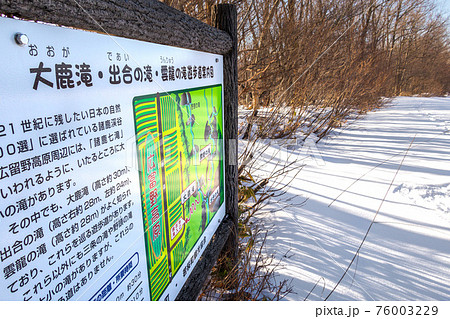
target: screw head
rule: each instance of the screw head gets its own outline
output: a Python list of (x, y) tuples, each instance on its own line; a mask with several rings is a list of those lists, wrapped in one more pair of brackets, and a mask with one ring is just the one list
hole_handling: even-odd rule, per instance
[(14, 37), (16, 43), (20, 46), (24, 46), (28, 44), (29, 43), (29, 39), (27, 35), (25, 34), (20, 33), (16, 33)]

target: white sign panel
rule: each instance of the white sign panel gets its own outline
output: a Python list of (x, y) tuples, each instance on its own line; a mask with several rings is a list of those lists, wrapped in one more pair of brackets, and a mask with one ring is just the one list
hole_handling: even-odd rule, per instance
[(0, 17), (0, 115), (0, 300), (174, 300), (224, 216), (223, 161), (222, 56), (65, 28)]

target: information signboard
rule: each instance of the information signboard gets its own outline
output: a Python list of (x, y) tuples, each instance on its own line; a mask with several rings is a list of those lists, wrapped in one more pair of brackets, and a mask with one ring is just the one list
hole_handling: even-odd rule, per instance
[(0, 18), (0, 65), (0, 240), (0, 300), (174, 300), (224, 216), (223, 108), (223, 56), (37, 23)]

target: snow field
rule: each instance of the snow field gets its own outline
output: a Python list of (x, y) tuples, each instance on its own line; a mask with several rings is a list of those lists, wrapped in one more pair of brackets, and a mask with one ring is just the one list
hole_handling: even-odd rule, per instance
[[(287, 300), (324, 300), (331, 292), (353, 258), (367, 231), (371, 227), (362, 247), (343, 280), (330, 296), (328, 300), (450, 300), (450, 98), (399, 97), (391, 101), (388, 106), (368, 114), (364, 118), (353, 121), (318, 144), (283, 146), (274, 141), (258, 159), (258, 175), (263, 176), (283, 163), (295, 160), (297, 167), (304, 165), (283, 196), (273, 199), (260, 217), (269, 232), (266, 248), (268, 254), (274, 254), (279, 266), (276, 271), (278, 278), (292, 280), (293, 293), (287, 296)], [(290, 172), (280, 184), (288, 182), (295, 172)]]

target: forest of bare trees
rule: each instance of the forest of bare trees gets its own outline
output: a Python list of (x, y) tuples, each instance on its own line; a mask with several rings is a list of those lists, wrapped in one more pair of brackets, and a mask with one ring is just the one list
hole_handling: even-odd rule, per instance
[[(286, 125), (277, 127), (277, 132), (260, 132), (262, 136), (281, 137), (287, 136), (299, 126), (307, 123), (311, 131), (323, 136), (341, 122), (348, 113), (355, 110), (364, 112), (378, 105), (382, 96), (422, 94), (440, 95), (450, 91), (450, 57), (448, 31), (445, 20), (440, 16), (432, 0), (241, 0), (227, 1), (205, 0), (164, 0), (163, 2), (211, 25), (211, 13), (213, 5), (220, 2), (236, 3), (238, 10), (239, 68), (239, 91), (240, 105), (254, 110), (253, 115), (257, 114), (257, 108), (288, 106), (293, 108)], [(314, 117), (309, 117), (312, 107), (317, 108)], [(248, 132), (244, 126), (240, 132), (248, 137)]]

